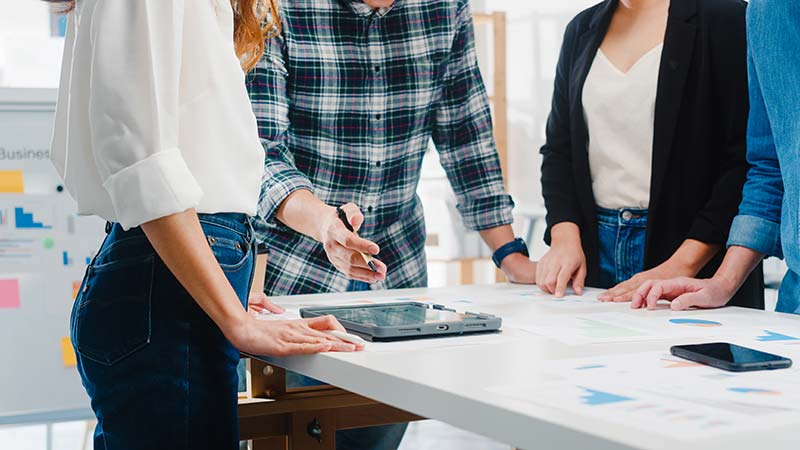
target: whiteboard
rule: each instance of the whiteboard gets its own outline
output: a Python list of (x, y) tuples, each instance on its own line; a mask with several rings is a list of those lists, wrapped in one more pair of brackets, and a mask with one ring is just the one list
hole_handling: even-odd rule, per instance
[[(48, 159), (56, 94), (55, 90), (29, 89), (0, 89), (0, 424), (73, 420), (92, 417), (88, 399), (69, 353), (69, 341), (62, 349), (62, 339), (69, 336), (69, 319), (77, 283), (81, 281), (87, 262), (94, 255), (104, 235), (104, 222), (95, 217), (77, 217), (74, 200), (60, 187), (62, 182)], [(11, 192), (18, 183), (21, 170), (23, 192)]]

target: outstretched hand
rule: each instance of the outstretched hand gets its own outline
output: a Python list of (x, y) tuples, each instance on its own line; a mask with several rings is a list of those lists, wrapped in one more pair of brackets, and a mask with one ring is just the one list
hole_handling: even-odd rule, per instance
[(265, 293), (261, 292), (251, 292), (248, 301), (248, 311), (259, 314), (265, 311), (274, 314), (282, 314), (286, 311), (284, 308), (270, 301)]
[(672, 310), (684, 310), (692, 308), (718, 308), (726, 305), (733, 294), (716, 279), (699, 279), (682, 277), (667, 280), (653, 281), (646, 281), (633, 295), (631, 308), (637, 309), (642, 308), (655, 309), (659, 300), (666, 300), (671, 302), (670, 306)]
[(308, 354), (333, 351), (338, 352), (351, 352), (363, 349), (363, 344), (357, 345), (344, 341), (323, 332), (330, 330), (347, 332), (332, 315), (305, 319), (282, 321), (263, 321), (249, 315), (245, 322), (230, 339), (233, 345), (242, 352), (255, 355), (276, 356), (284, 356)]
[(638, 273), (631, 278), (613, 287), (598, 297), (601, 302), (627, 302), (632, 300), (636, 292), (648, 281), (653, 281), (674, 279), (678, 277), (694, 275), (695, 274), (690, 268), (668, 261), (649, 270)]

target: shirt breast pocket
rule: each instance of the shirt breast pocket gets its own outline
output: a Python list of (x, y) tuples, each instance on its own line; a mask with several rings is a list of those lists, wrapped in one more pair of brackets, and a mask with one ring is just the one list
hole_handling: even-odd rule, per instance
[(435, 101), (442, 85), (442, 68), (440, 63), (430, 57), (422, 57), (387, 63), (385, 82), (385, 90), (389, 109), (416, 111), (428, 111)]

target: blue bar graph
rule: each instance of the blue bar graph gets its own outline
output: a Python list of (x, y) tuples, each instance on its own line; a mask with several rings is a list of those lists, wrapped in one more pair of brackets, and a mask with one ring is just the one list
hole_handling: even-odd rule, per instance
[(582, 387), (579, 387), (587, 393), (581, 397), (584, 404), (594, 406), (635, 400), (632, 398), (615, 394)]
[(26, 212), (23, 207), (15, 207), (15, 225), (17, 229), (49, 229), (53, 227), (36, 221), (33, 213)]
[(72, 264), (73, 259), (69, 257), (69, 253), (67, 251), (63, 251), (62, 254), (62, 261), (64, 266), (68, 266)]
[(587, 365), (576, 367), (575, 370), (589, 370), (603, 368), (607, 367), (606, 365), (600, 364), (589, 364), (591, 365)]
[(768, 341), (791, 341), (800, 340), (796, 337), (791, 336), (778, 333), (767, 330), (764, 330), (765, 335), (759, 336), (756, 339), (763, 342)]

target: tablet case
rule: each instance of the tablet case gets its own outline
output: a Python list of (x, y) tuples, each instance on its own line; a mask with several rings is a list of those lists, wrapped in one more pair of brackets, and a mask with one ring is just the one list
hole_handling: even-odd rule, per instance
[[(427, 323), (381, 326), (371, 325), (345, 320), (339, 320), (342, 325), (349, 332), (354, 333), (370, 341), (388, 341), (425, 338), (440, 336), (448, 336), (499, 331), (502, 324), (502, 319), (493, 315), (480, 313), (464, 312), (467, 317), (462, 321)], [(302, 318), (309, 318), (327, 315), (334, 311), (354, 309), (383, 308), (393, 306), (407, 306), (454, 312), (457, 311), (438, 304), (431, 305), (417, 302), (397, 302), (382, 304), (301, 308), (300, 313)]]

